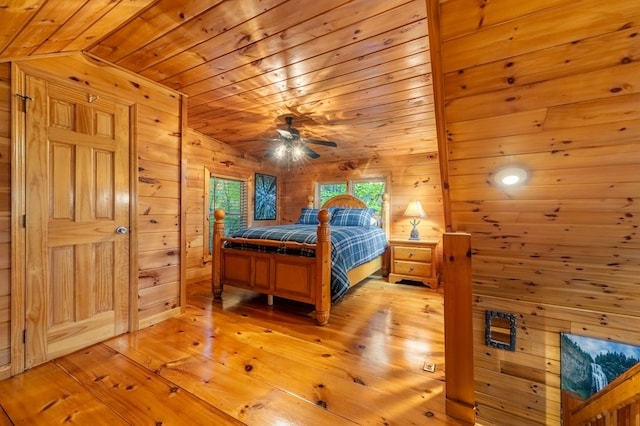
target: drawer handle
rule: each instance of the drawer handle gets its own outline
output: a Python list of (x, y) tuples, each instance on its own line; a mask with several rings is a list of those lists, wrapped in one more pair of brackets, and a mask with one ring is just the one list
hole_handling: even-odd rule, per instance
[(409, 252), (408, 256), (411, 257), (415, 256), (414, 255), (414, 252)]
[(409, 268), (409, 272), (413, 272), (414, 271), (414, 267), (413, 266)]

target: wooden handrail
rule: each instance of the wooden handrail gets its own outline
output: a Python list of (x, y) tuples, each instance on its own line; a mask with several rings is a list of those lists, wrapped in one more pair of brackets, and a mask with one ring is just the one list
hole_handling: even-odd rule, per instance
[[(637, 418), (640, 414), (640, 362), (618, 377), (606, 387), (569, 411), (569, 418), (566, 424), (570, 426), (579, 426), (600, 424), (609, 425), (616, 425), (621, 423), (611, 420), (617, 417), (617, 412), (632, 405)], [(638, 424), (636, 420), (632, 425)], [(604, 418), (604, 422), (600, 421)]]

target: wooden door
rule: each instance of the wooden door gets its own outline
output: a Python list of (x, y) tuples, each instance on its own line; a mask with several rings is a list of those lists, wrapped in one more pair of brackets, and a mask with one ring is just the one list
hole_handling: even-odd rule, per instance
[(129, 245), (129, 107), (116, 102), (27, 75), (26, 90), (31, 99), (26, 102), (25, 130), (26, 140), (25, 180), (26, 184), (26, 241), (25, 310), (26, 314), (25, 337), (25, 367), (29, 368), (40, 363), (127, 331), (128, 327)]

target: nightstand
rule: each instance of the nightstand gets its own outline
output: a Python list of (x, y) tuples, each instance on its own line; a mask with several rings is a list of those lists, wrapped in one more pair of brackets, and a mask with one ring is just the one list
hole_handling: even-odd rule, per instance
[(388, 278), (389, 283), (394, 283), (402, 280), (419, 281), (435, 290), (438, 286), (438, 255), (437, 250), (438, 240), (424, 239), (418, 240), (396, 239), (389, 240), (390, 252), (390, 272)]

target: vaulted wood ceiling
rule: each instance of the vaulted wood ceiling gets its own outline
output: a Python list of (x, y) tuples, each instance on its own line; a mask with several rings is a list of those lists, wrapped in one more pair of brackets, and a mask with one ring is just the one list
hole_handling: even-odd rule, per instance
[(285, 128), (285, 117), (291, 116), (302, 137), (338, 142), (338, 148), (312, 145), (321, 156), (317, 161), (334, 161), (437, 151), (433, 110), (429, 46), (425, 0), (320, 0), (255, 0), (97, 0), (75, 1), (43, 0), (14, 0), (0, 8), (0, 60), (64, 52), (83, 51), (188, 95), (188, 123), (190, 127), (257, 157), (263, 157), (274, 144), (265, 140), (277, 137), (276, 127)]

